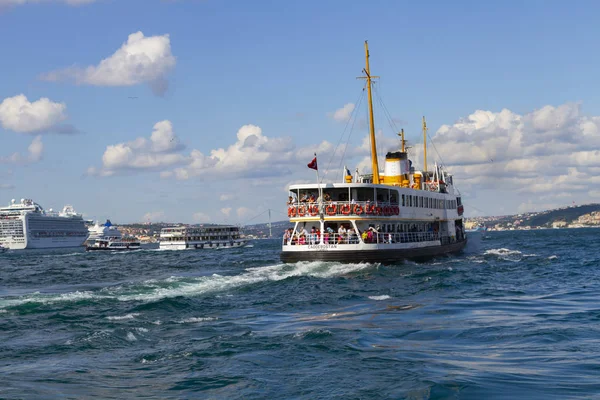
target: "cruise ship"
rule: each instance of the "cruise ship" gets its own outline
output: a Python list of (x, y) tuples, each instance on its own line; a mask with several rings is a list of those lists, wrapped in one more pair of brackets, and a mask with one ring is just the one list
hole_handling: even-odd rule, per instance
[(248, 243), (247, 239), (241, 237), (239, 227), (230, 225), (215, 225), (211, 226), (203, 226), (199, 227), (187, 226), (180, 226), (168, 227), (161, 229), (159, 249), (179, 250), (190, 249), (205, 249), (228, 248), (241, 247)]
[(18, 203), (13, 199), (7, 207), (0, 207), (0, 245), (12, 249), (59, 248), (81, 246), (88, 236), (88, 232), (81, 214), (76, 213), (71, 205), (66, 205), (61, 212), (56, 212), (51, 209), (47, 211), (41, 206), (30, 199), (23, 199)]
[(383, 171), (379, 167), (373, 115), (372, 80), (376, 78), (370, 74), (368, 45), (365, 41), (366, 66), (363, 70), (368, 99), (371, 157), (371, 174), (353, 174), (344, 166), (342, 182), (321, 182), (318, 173), (317, 154), (307, 166), (317, 172), (317, 182), (313, 184), (293, 184), (289, 186), (288, 207), (288, 217), (294, 227), (285, 232), (282, 243), (281, 260), (285, 262), (311, 261), (362, 262), (395, 262), (407, 259), (420, 260), (440, 255), (459, 252), (465, 247), (467, 240), (464, 230), (463, 217), (464, 209), (459, 192), (454, 185), (454, 177), (440, 165), (427, 166), (426, 123), (424, 117), (422, 123), (424, 144), (422, 165), (417, 169), (409, 159), (403, 132), (397, 133), (402, 137), (398, 148), (386, 153)]

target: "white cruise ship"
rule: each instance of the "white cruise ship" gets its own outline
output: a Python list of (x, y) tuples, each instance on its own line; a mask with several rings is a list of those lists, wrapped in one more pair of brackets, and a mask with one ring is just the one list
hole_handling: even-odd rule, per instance
[(202, 227), (181, 226), (169, 227), (161, 229), (160, 238), (160, 249), (182, 250), (187, 249), (206, 249), (227, 248), (240, 247), (247, 244), (248, 240), (240, 236), (239, 227), (227, 225), (215, 225)]
[(56, 248), (73, 247), (81, 246), (88, 236), (88, 232), (81, 214), (77, 214), (71, 205), (66, 205), (61, 212), (55, 212), (51, 210), (46, 211), (41, 206), (30, 199), (21, 199), (19, 204), (13, 199), (7, 207), (0, 207), (0, 245), (12, 249)]

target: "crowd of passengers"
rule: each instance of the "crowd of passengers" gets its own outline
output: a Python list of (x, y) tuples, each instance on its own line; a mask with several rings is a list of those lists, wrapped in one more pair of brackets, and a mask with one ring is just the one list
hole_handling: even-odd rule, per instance
[[(427, 231), (420, 231), (414, 226), (410, 232), (380, 232), (380, 226), (375, 227), (371, 226), (361, 232), (354, 229), (351, 225), (341, 224), (336, 233), (331, 227), (327, 227), (323, 233), (323, 244), (356, 244), (360, 242), (359, 235), (364, 243), (398, 243), (418, 242), (436, 240), (439, 238), (437, 229), (431, 226)], [(309, 232), (304, 226), (299, 232), (294, 232), (293, 228), (287, 229), (284, 233), (283, 239), (285, 244), (298, 245), (309, 245), (320, 244), (321, 230), (314, 225)], [(457, 239), (459, 234), (457, 229)]]
[[(309, 203), (320, 203), (321, 199), (313, 193), (306, 192), (301, 195), (299, 201), (293, 196), (289, 196), (287, 204), (290, 205), (294, 205), (299, 203), (304, 204)], [(330, 193), (325, 193), (323, 196), (323, 201), (326, 203), (336, 203), (336, 201), (332, 199)], [(346, 193), (341, 193), (337, 201), (344, 202), (348, 202), (348, 197)], [(396, 198), (392, 195), (389, 202), (392, 204), (397, 204)], [(384, 201), (382, 197), (378, 196), (377, 202), (382, 202)], [(357, 204), (356, 200), (352, 199), (350, 203), (353, 204)], [(372, 201), (368, 198), (365, 203), (369, 204)]]

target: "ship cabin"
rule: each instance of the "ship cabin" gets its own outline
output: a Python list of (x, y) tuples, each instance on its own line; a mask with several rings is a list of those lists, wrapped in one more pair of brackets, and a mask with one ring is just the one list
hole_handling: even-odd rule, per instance
[(461, 197), (453, 192), (452, 176), (447, 176), (443, 188), (439, 183), (435, 186), (416, 180), (410, 185), (401, 186), (377, 184), (370, 183), (368, 176), (358, 182), (310, 184), (299, 184), (290, 186), (287, 206), (288, 216), (294, 225), (293, 231), (284, 237), (284, 245), (304, 244), (313, 245), (372, 243), (382, 244), (422, 242), (424, 244), (434, 242), (445, 244), (464, 239)]

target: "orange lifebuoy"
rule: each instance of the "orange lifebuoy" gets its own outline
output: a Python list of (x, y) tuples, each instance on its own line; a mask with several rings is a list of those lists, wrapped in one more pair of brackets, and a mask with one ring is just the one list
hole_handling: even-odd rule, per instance
[(382, 215), (383, 211), (382, 207), (378, 206), (377, 208), (376, 206), (375, 213), (378, 215)]
[(290, 206), (288, 209), (288, 217), (295, 217), (296, 215), (296, 208), (294, 206)]
[(351, 210), (351, 206), (349, 204), (345, 204), (340, 207), (340, 209), (341, 213), (345, 215), (349, 215)]
[(364, 212), (363, 207), (358, 204), (357, 203), (354, 207), (354, 212), (356, 215), (360, 215)]
[(304, 206), (300, 206), (299, 208), (298, 206), (297, 212), (298, 216), (302, 217), (305, 216), (306, 212), (306, 207)]
[(337, 206), (334, 204), (329, 204), (326, 208), (326, 213), (330, 216), (332, 216), (336, 214), (337, 210)]
[(319, 212), (318, 207), (317, 205), (313, 205), (308, 208), (308, 213), (312, 216), (316, 216), (318, 213)]
[(395, 205), (394, 210), (395, 215), (399, 215), (400, 214), (400, 210), (399, 206), (396, 206)]
[(367, 205), (366, 204), (365, 209), (366, 214), (373, 214), (375, 211), (375, 206), (373, 205)]

